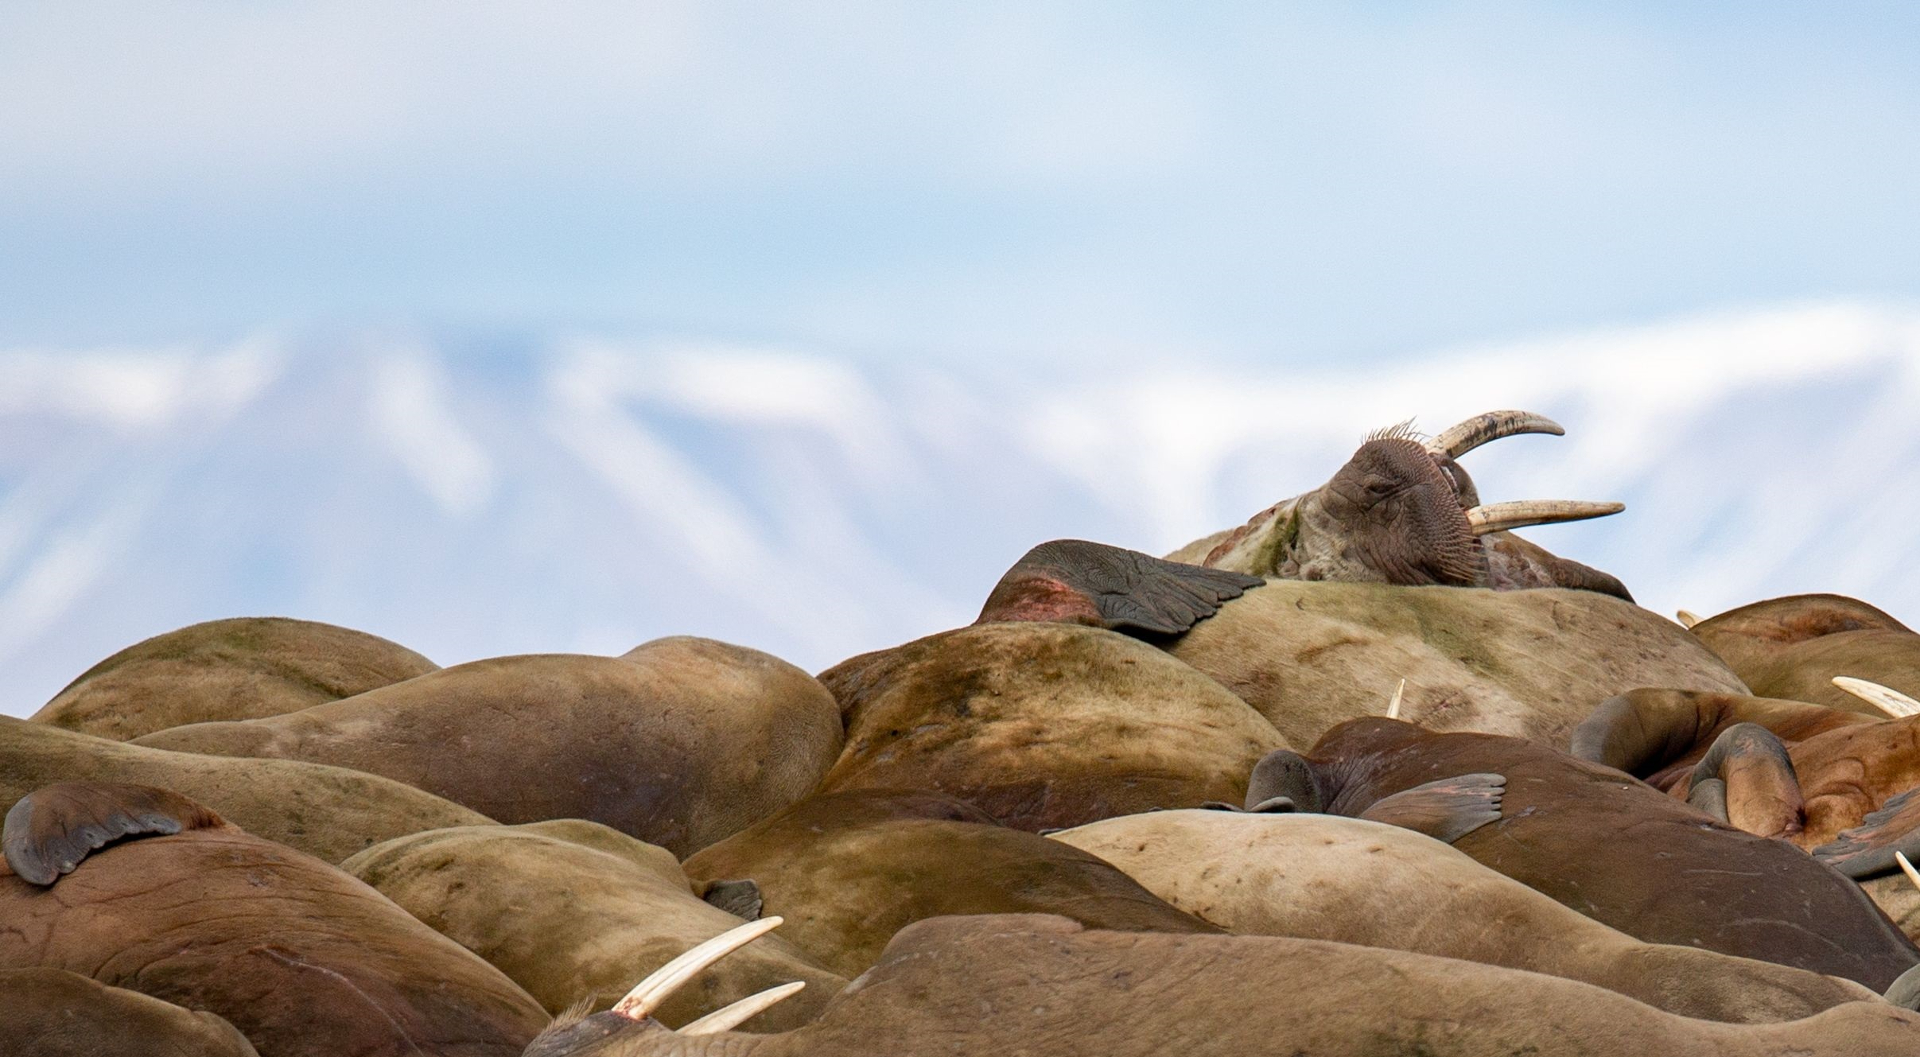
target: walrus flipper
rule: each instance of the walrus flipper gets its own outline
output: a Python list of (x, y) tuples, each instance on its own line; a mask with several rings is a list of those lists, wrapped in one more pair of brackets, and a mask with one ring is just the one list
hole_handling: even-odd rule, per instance
[(750, 879), (738, 880), (717, 880), (708, 885), (702, 895), (702, 899), (710, 905), (748, 921), (760, 918), (763, 908), (763, 896), (756, 882)]
[(17, 802), (7, 814), (0, 830), (0, 850), (13, 873), (29, 883), (46, 887), (73, 869), (92, 852), (127, 837), (152, 834), (174, 834), (187, 830), (224, 825), (220, 816), (176, 792), (149, 786), (100, 782), (64, 782), (40, 788)]
[(1429, 782), (1380, 799), (1359, 814), (1360, 818), (1411, 829), (1450, 844), (1484, 825), (1500, 819), (1505, 777), (1499, 774), (1475, 773)]
[(1767, 728), (1751, 722), (1740, 722), (1722, 732), (1696, 766), (1691, 778), (1695, 784), (1715, 779), (1724, 782), (1722, 818), (1735, 827), (1758, 836), (1780, 839), (1799, 832), (1804, 828), (1804, 799), (1788, 750), (1779, 737)]
[(1907, 791), (1887, 800), (1881, 809), (1866, 815), (1861, 825), (1842, 832), (1831, 842), (1813, 849), (1811, 854), (1844, 875), (1857, 880), (1873, 877), (1896, 868), (1895, 852), (1903, 853), (1910, 859), (1920, 859), (1920, 787)]
[(1216, 612), (1222, 604), (1265, 582), (1261, 577), (1160, 559), (1141, 552), (1080, 540), (1055, 540), (1033, 548), (1005, 574), (990, 595), (975, 623), (1006, 621), (1055, 621), (1091, 625), (1121, 632), (1178, 635)]

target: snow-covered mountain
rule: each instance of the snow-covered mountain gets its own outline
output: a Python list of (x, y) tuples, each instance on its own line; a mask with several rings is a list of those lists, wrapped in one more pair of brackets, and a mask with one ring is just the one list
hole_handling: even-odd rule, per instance
[(1524, 406), (1565, 423), (1567, 438), (1513, 438), (1467, 457), (1485, 498), (1623, 499), (1629, 512), (1597, 523), (1530, 530), (1554, 550), (1618, 574), (1651, 609), (1711, 612), (1757, 598), (1816, 589), (1857, 594), (1911, 621), (1919, 617), (1920, 309), (1834, 302), (1435, 354), (1368, 370), (1264, 373), (1204, 361), (1085, 374), (877, 365), (800, 351), (569, 338), (493, 345), (380, 335), (256, 339), (229, 347), (0, 351), (0, 713), (28, 714), (90, 663), (140, 638), (198, 620), (242, 614), (288, 614), (376, 631), (447, 663), (508, 652), (619, 651), (664, 633), (706, 634), (770, 650), (811, 668), (969, 620), (998, 574), (1033, 542), (1072, 535), (1162, 552), (1326, 479), (1369, 429), (1412, 417), (1431, 431), (1480, 410)]

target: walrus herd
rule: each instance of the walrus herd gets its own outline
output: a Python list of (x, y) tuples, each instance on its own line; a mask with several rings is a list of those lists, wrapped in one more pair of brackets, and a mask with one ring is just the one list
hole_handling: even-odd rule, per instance
[(1036, 546), (989, 591), (975, 623), (853, 657), (815, 676), (756, 649), (685, 636), (649, 641), (618, 657), (553, 654), (489, 658), (444, 668), (394, 641), (285, 617), (225, 619), (159, 634), (100, 661), (27, 720), (0, 719), (0, 1057), (159, 1054), (279, 1057), (679, 1057), (1046, 1054), (1318, 1057), (1673, 1054), (1840, 1057), (1920, 1052), (1920, 635), (1868, 603), (1829, 594), (1770, 599), (1704, 620), (1648, 613), (1618, 579), (1515, 536), (1515, 528), (1617, 513), (1619, 504), (1558, 500), (1485, 503), (1459, 460), (1502, 437), (1563, 432), (1539, 414), (1490, 412), (1426, 439), (1403, 425), (1372, 434), (1326, 484), (1162, 558), (1078, 539)]

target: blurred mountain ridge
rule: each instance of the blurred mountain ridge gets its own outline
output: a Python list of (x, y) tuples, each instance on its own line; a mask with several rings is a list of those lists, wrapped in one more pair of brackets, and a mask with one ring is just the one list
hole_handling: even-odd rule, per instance
[(1101, 369), (916, 366), (771, 347), (553, 334), (469, 359), (458, 340), (400, 332), (261, 336), (230, 344), (0, 352), (0, 712), (28, 715), (77, 673), (133, 641), (201, 619), (274, 614), (334, 622), (388, 636), (445, 664), (512, 652), (618, 652), (661, 634), (704, 634), (768, 650), (811, 669), (969, 621), (999, 574), (1031, 545), (1053, 537), (1091, 538), (1161, 553), (1326, 480), (1369, 430), (1412, 417), (1430, 433), (1479, 411), (1518, 406), (1557, 418), (1567, 438), (1511, 438), (1466, 457), (1484, 498), (1622, 499), (1624, 516), (1526, 533), (1558, 552), (1618, 574), (1649, 608), (1709, 613), (1764, 597), (1822, 589), (1857, 595), (1910, 621), (1920, 617), (1920, 571), (1911, 557), (1920, 490), (1920, 307), (1836, 300), (1697, 316), (1672, 322), (1448, 350), (1354, 370), (1264, 371), (1201, 359)]

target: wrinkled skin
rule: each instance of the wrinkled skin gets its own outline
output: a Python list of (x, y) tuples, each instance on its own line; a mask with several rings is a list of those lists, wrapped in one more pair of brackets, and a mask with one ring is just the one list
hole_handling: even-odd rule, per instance
[(820, 676), (844, 710), (847, 747), (822, 782), (821, 790), (890, 789), (936, 792), (964, 800), (1005, 825), (1032, 830), (1065, 827), (1160, 807), (1182, 807), (1242, 797), (1246, 773), (1262, 754), (1286, 743), (1267, 721), (1219, 684), (1151, 646), (1112, 631), (1058, 623), (988, 623), (946, 632), (844, 662)]
[(1242, 527), (1196, 541), (1166, 556), (1172, 560), (1279, 579), (1497, 588), (1562, 587), (1598, 591), (1631, 601), (1625, 587), (1614, 577), (1555, 555), (1506, 531), (1476, 537), (1465, 510), (1479, 503), (1477, 490), (1465, 472), (1451, 457), (1430, 450), (1400, 430), (1391, 430), (1366, 441), (1325, 485), (1260, 512)]
[(725, 879), (752, 879), (760, 888), (766, 914), (785, 918), (782, 934), (832, 969), (850, 978), (869, 968), (895, 933), (915, 920), (950, 914), (1057, 913), (1096, 928), (1211, 933), (1215, 928), (1166, 904), (1106, 861), (1043, 837), (995, 825), (957, 800), (919, 795), (858, 792), (817, 796), (687, 860), (686, 871), (697, 885)]
[(193, 1011), (129, 990), (107, 986), (83, 976), (59, 969), (0, 969), (0, 1053), (12, 1057), (258, 1057), (253, 1046), (227, 1021), (209, 1012)]
[(36, 788), (58, 781), (82, 779), (154, 785), (175, 789), (204, 804), (254, 835), (286, 845), (331, 863), (383, 841), (427, 829), (490, 823), (484, 815), (400, 782), (354, 770), (293, 760), (222, 758), (126, 744), (8, 717), (0, 717), (0, 807), (7, 807)]
[(1920, 637), (1889, 615), (1865, 603), (1844, 596), (1815, 594), (1782, 597), (1737, 608), (1694, 625), (1691, 632), (1727, 662), (1757, 696), (1804, 701), (1880, 717), (1879, 710), (1831, 684), (1833, 676), (1849, 676), (1878, 683), (1912, 696), (1920, 696)]
[(1366, 718), (1331, 729), (1306, 758), (1328, 811), (1354, 816), (1388, 795), (1452, 775), (1487, 772), (1507, 777), (1502, 817), (1456, 840), (1454, 848), (1602, 923), (1649, 942), (1696, 946), (1854, 980), (1880, 992), (1920, 960), (1920, 951), (1848, 880), (1793, 847), (1724, 825), (1620, 772), (1520, 739), (1465, 733), (1437, 734), (1397, 721)]
[(1168, 647), (1171, 655), (1207, 674), (1260, 711), (1293, 746), (1309, 745), (1337, 722), (1383, 713), (1399, 679), (1408, 681), (1400, 716), (1433, 729), (1499, 733), (1564, 744), (1567, 733), (1607, 697), (1648, 684), (1744, 693), (1740, 681), (1682, 628), (1638, 607), (1594, 592), (1550, 590), (1512, 592), (1275, 580), (1227, 604)]
[(653, 1022), (588, 1022), (537, 1042), (527, 1057), (878, 1057), (906, 1052), (988, 1057), (1019, 1053), (1079, 1057), (1247, 1057), (1253, 1055), (1476, 1057), (1534, 1054), (1556, 1057), (1620, 1057), (1627, 1054), (1678, 1054), (1735, 1057), (1895, 1057), (1920, 1048), (1920, 1016), (1874, 1001), (1849, 1003), (1788, 1024), (1719, 1024), (1676, 1016), (1605, 990), (1562, 978), (1432, 956), (1284, 937), (1099, 932), (1053, 916), (939, 917), (901, 931), (874, 969), (840, 995), (817, 1022), (790, 1033), (762, 1036), (734, 1033), (684, 1038)]
[(1718, 1021), (1761, 1023), (1797, 1019), (1846, 1002), (1879, 997), (1859, 984), (1777, 965), (1688, 947), (1648, 944), (1594, 921), (1430, 838), (1393, 825), (1323, 814), (1253, 814), (1189, 810), (1126, 816), (1054, 834), (1053, 838), (1103, 858), (1176, 907), (1237, 934), (1290, 936), (1409, 951), (1545, 973), (1600, 986), (1678, 1015)]
[(35, 721), (116, 740), (129, 740), (155, 731), (197, 722), (248, 719), (289, 713), (423, 675), (438, 668), (426, 658), (386, 639), (330, 624), (282, 618), (236, 618), (196, 624), (144, 640), (105, 659), (73, 681), (32, 717)]
[[(593, 1011), (607, 1009), (645, 976), (690, 947), (741, 924), (741, 920), (699, 899), (671, 853), (597, 824), (575, 819), (518, 826), (466, 827), (420, 833), (381, 844), (346, 861), (341, 868), (376, 888), (417, 918), (497, 966), (556, 1016), (584, 1000)], [(676, 1027), (748, 995), (795, 979), (808, 984), (802, 992), (743, 1025), (743, 1031), (781, 1031), (810, 1020), (845, 984), (777, 935), (763, 939), (719, 962), (679, 991), (655, 1015)]]
[[(519, 1053), (549, 1018), (532, 998), (484, 961), (412, 918), (376, 891), (317, 859), (251, 835), (194, 806), (179, 833), (123, 839), (87, 856), (49, 888), (27, 883), (8, 866), (0, 871), (0, 968), (55, 968), (222, 1016), (268, 1057), (369, 1057), (423, 1053), (453, 1057), (507, 1057)], [(5, 828), (10, 846), (21, 823), (11, 812)]]
[[(1898, 795), (1920, 786), (1920, 715), (1894, 721), (1802, 702), (1650, 689), (1635, 691), (1607, 703), (1575, 734), (1574, 754), (1627, 771), (1680, 799), (1687, 799), (1697, 781), (1714, 777), (1724, 781), (1731, 823), (1751, 832), (1785, 839), (1808, 851), (1822, 848), (1856, 827)], [(1741, 723), (1754, 724), (1774, 734), (1787, 759), (1701, 761)], [(1769, 828), (1759, 822), (1781, 814)], [(1777, 810), (1766, 801), (1785, 800)]]
[(619, 658), (573, 655), (514, 656), (477, 661), (285, 716), (177, 728), (140, 738), (137, 744), (216, 755), (302, 759), (380, 774), (434, 793), (508, 824), (577, 817), (605, 824), (684, 856), (773, 813), (811, 790), (841, 749), (840, 725), (832, 697), (806, 673), (765, 653), (704, 639), (681, 637), (652, 641)]

